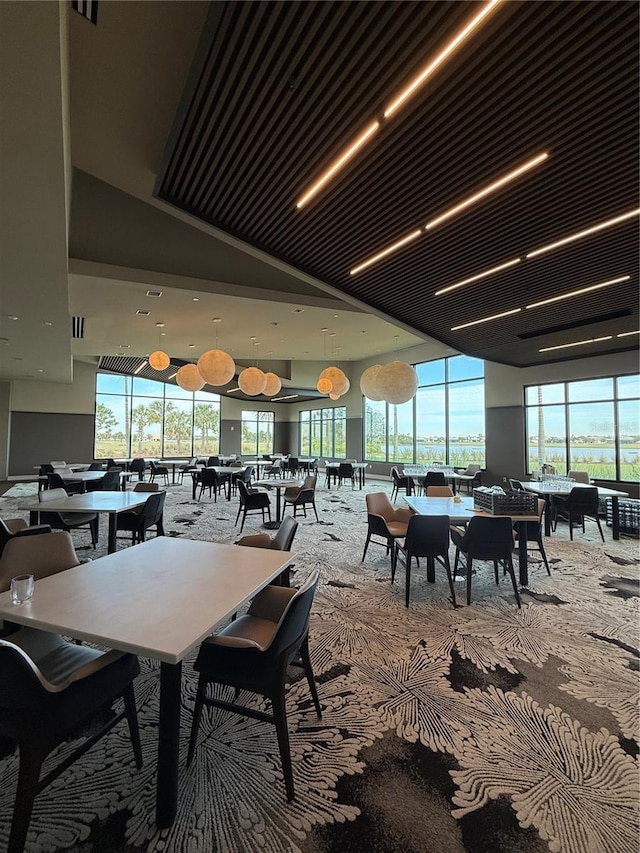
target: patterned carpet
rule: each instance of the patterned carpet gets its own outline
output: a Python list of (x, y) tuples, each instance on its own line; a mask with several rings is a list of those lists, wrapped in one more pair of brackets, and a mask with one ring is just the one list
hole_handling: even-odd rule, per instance
[[(145, 762), (141, 772), (135, 768), (125, 727), (119, 726), (37, 799), (27, 846), (28, 853), (132, 851), (274, 853), (401, 853), (537, 853), (541, 851), (632, 853), (638, 850), (639, 787), (638, 782), (638, 613), (640, 564), (637, 540), (601, 543), (593, 523), (570, 544), (566, 528), (546, 541), (552, 577), (532, 554), (529, 589), (522, 591), (523, 610), (517, 610), (508, 577), (496, 588), (490, 564), (478, 564), (471, 607), (451, 608), (444, 571), (436, 571), (436, 584), (427, 584), (425, 568), (412, 571), (411, 607), (404, 608), (404, 568), (392, 586), (385, 549), (370, 547), (365, 563), (360, 563), (366, 531), (365, 491), (317, 490), (319, 521), (303, 518), (294, 543), (296, 584), (317, 566), (322, 578), (313, 608), (310, 641), (324, 719), (316, 719), (304, 680), (293, 683), (287, 694), (297, 800), (286, 802), (275, 733), (271, 726), (211, 709), (204, 716), (196, 756), (189, 770), (184, 763), (195, 688), (192, 666), (185, 662), (179, 815), (172, 829), (157, 832), (154, 821), (158, 670), (152, 661), (144, 661), (136, 686)], [(169, 489), (165, 514), (166, 534), (223, 542), (236, 541), (236, 499), (194, 502), (186, 485)], [(6, 846), (17, 771), (16, 755), (0, 759), (0, 850)], [(18, 485), (0, 499), (0, 516), (11, 517), (33, 488)], [(84, 535), (73, 533), (80, 557), (95, 557)], [(244, 533), (257, 532), (259, 518), (249, 517)], [(458, 601), (464, 601), (464, 581), (456, 580)], [(388, 485), (369, 483), (366, 491), (390, 490)]]

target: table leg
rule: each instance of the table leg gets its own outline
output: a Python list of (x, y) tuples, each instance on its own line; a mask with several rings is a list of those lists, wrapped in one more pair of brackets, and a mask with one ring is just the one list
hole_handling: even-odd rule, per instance
[(109, 512), (108, 531), (108, 555), (116, 552), (116, 537), (117, 517), (117, 513), (113, 512)]
[(545, 536), (549, 537), (551, 534), (551, 495), (545, 495), (544, 526), (545, 524)]
[(278, 488), (276, 488), (276, 519), (271, 521), (266, 522), (262, 525), (265, 529), (274, 530), (279, 529), (281, 522), (281, 490)]
[(196, 500), (197, 477), (197, 473), (196, 475), (192, 474), (192, 500)]
[(527, 522), (518, 522), (518, 551), (519, 573), (520, 586), (528, 586), (528, 580), (527, 539)]
[(619, 540), (620, 536), (619, 519), (619, 498), (616, 496), (611, 497), (612, 515), (612, 536), (614, 540)]
[(413, 487), (414, 483), (412, 477), (408, 476), (407, 478), (406, 495), (410, 497), (413, 493)]
[(167, 828), (171, 826), (177, 813), (180, 718), (181, 702), (181, 663), (171, 664), (162, 662), (160, 666), (160, 693), (158, 743), (158, 766), (156, 796), (156, 821), (159, 828)]
[(39, 511), (30, 511), (29, 516), (29, 522), (30, 526), (33, 526), (39, 524), (39, 515), (40, 515)]
[[(226, 482), (227, 501), (231, 501), (231, 487), (232, 475), (231, 473), (227, 476), (225, 476)], [(279, 496), (279, 491), (278, 493), (278, 498)]]

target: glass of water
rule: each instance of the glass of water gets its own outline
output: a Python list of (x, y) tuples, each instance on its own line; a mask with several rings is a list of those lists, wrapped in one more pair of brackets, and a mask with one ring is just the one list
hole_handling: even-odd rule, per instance
[(17, 576), (11, 579), (10, 590), (10, 595), (11, 603), (15, 605), (20, 605), (30, 600), (34, 594), (35, 579), (33, 574), (26, 574)]

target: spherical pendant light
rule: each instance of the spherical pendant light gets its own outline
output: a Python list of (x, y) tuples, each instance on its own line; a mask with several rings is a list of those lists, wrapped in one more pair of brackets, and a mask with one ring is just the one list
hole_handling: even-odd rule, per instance
[(329, 396), (330, 399), (334, 401), (338, 400), (340, 398), (340, 394), (330, 393)]
[(198, 391), (205, 385), (205, 381), (201, 376), (195, 364), (186, 364), (179, 369), (176, 375), (176, 383), (184, 390), (193, 392)]
[(377, 378), (382, 366), (377, 364), (366, 369), (363, 373), (360, 379), (360, 388), (363, 395), (372, 401), (380, 401), (383, 399), (378, 389), (377, 382)]
[(398, 361), (394, 361), (382, 367), (377, 376), (377, 388), (383, 399), (390, 404), (402, 404), (413, 398), (417, 392), (418, 384), (418, 378), (415, 370), (408, 364)]
[(263, 393), (266, 386), (267, 380), (266, 376), (263, 371), (256, 367), (247, 367), (239, 375), (238, 380), (238, 384), (241, 390), (246, 394), (250, 396), (255, 396)]
[(164, 351), (159, 350), (151, 353), (148, 358), (149, 364), (152, 368), (158, 371), (165, 370), (170, 364), (170, 358)]
[(331, 381), (327, 378), (321, 376), (318, 380), (316, 387), (319, 392), (323, 394), (328, 394), (332, 389), (332, 385)]
[[(347, 388), (348, 379), (342, 370), (336, 366), (331, 366), (324, 369), (320, 374), (318, 384), (323, 380), (328, 380), (331, 384), (330, 392), (342, 395)], [(320, 392), (324, 394), (328, 392)]]
[(272, 396), (278, 393), (282, 387), (282, 383), (279, 377), (274, 372), (265, 372), (266, 384), (262, 393), (266, 396)]
[(235, 374), (235, 362), (229, 354), (219, 349), (212, 349), (202, 354), (198, 360), (197, 365), (198, 370), (202, 378), (208, 383), (215, 386), (220, 386), (225, 384), (232, 380)]

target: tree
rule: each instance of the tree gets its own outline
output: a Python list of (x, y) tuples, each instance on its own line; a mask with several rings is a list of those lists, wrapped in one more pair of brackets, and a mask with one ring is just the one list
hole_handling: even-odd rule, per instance
[(117, 426), (118, 422), (114, 413), (109, 407), (99, 401), (96, 407), (96, 433), (102, 438), (108, 439), (112, 437), (112, 429)]
[(191, 416), (189, 412), (175, 408), (172, 404), (168, 403), (165, 408), (165, 439), (170, 438), (176, 440), (176, 451), (178, 455), (181, 453), (181, 441), (191, 437)]
[(138, 444), (138, 454), (142, 455), (143, 449), (144, 433), (145, 427), (149, 424), (147, 407), (143, 404), (139, 404), (132, 410), (131, 415), (132, 425), (135, 430), (136, 437)]
[(201, 432), (201, 441), (200, 452), (207, 452), (213, 449), (209, 445), (210, 435), (218, 437), (219, 431), (219, 412), (218, 407), (205, 403), (197, 403), (194, 407), (194, 427)]

